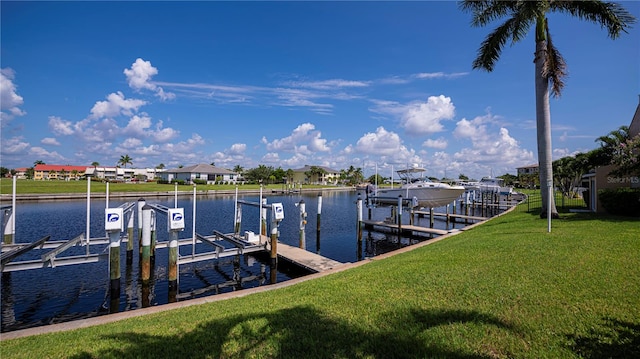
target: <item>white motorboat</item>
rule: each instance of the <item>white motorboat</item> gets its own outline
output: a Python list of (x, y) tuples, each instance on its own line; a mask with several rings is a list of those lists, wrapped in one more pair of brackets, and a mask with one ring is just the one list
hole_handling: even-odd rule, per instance
[(459, 184), (463, 186), (468, 191), (474, 190), (483, 192), (498, 193), (502, 195), (507, 195), (512, 193), (513, 189), (512, 187), (504, 185), (504, 180), (500, 178), (487, 177), (483, 177), (479, 182), (460, 182)]
[(402, 187), (396, 188), (386, 188), (378, 189), (375, 195), (374, 199), (380, 203), (389, 204), (397, 204), (399, 195), (405, 200), (411, 201), (411, 206), (416, 207), (423, 207), (434, 208), (446, 205), (457, 199), (466, 189), (462, 186), (452, 186), (446, 183), (434, 182), (420, 175), (425, 172), (425, 168), (410, 168), (396, 171), (403, 181)]

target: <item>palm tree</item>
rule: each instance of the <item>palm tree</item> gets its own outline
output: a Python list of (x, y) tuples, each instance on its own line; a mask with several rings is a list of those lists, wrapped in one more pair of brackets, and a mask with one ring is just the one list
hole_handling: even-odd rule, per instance
[(551, 128), (549, 101), (550, 87), (553, 97), (559, 97), (564, 84), (566, 63), (553, 44), (550, 35), (547, 14), (554, 12), (566, 13), (585, 20), (598, 24), (607, 29), (609, 37), (615, 39), (635, 22), (635, 18), (619, 4), (607, 1), (562, 1), (558, 0), (536, 1), (503, 1), (493, 0), (481, 1), (465, 0), (460, 3), (460, 9), (473, 13), (472, 26), (481, 27), (501, 18), (507, 18), (505, 22), (493, 30), (482, 43), (478, 51), (478, 55), (472, 65), (474, 69), (481, 69), (491, 72), (508, 40), (515, 43), (525, 38), (530, 27), (535, 24), (535, 52), (534, 56), (535, 70), (536, 114), (538, 157), (543, 210), (540, 217), (546, 217), (549, 203), (551, 207), (551, 214), (554, 218), (558, 217), (554, 199), (541, 187), (553, 180), (552, 161)]
[(126, 169), (126, 165), (128, 164), (132, 164), (132, 159), (127, 153), (126, 155), (122, 155), (117, 163), (123, 165)]

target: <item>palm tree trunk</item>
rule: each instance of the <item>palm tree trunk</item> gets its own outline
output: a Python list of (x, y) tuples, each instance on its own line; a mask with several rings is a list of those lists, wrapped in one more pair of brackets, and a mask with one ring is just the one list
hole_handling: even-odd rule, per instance
[(536, 41), (535, 66), (535, 80), (536, 114), (537, 142), (538, 151), (540, 187), (542, 200), (542, 209), (541, 218), (546, 218), (549, 205), (549, 201), (551, 201), (551, 214), (553, 218), (558, 218), (554, 197), (549, 195), (547, 184), (549, 180), (553, 181), (552, 160), (551, 125), (549, 99), (549, 80), (542, 75), (547, 50), (546, 41)]

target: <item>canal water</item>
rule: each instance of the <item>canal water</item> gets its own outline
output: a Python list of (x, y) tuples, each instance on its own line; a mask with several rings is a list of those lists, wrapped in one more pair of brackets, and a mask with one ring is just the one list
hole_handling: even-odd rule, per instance
[[(281, 260), (274, 268), (267, 253), (246, 254), (215, 260), (180, 265), (178, 292), (170, 292), (167, 279), (168, 249), (158, 248), (155, 255), (151, 283), (143, 286), (139, 276), (139, 258), (136, 222), (135, 228), (133, 257), (131, 265), (126, 264), (126, 242), (121, 245), (121, 289), (119, 298), (109, 298), (109, 261), (3, 273), (1, 285), (1, 331), (4, 332), (125, 311), (182, 300), (277, 283), (309, 274), (306, 270)], [(318, 193), (287, 195), (265, 195), (269, 204), (281, 202), (286, 216), (279, 226), (280, 242), (299, 247), (299, 201), (305, 201), (307, 216), (305, 249), (340, 262), (354, 262), (416, 243), (430, 237), (408, 238), (389, 233), (363, 232), (363, 239), (359, 244), (356, 237), (357, 220), (357, 192), (323, 191), (322, 195), (321, 230), (318, 237), (317, 228)], [(47, 235), (51, 236), (50, 241), (62, 241), (72, 239), (86, 231), (86, 200), (24, 203), (18, 203), (16, 207), (16, 243), (33, 242)], [(235, 196), (229, 195), (206, 196), (198, 195), (196, 202), (196, 234), (211, 235), (214, 230), (226, 233), (233, 233)], [(91, 238), (105, 237), (104, 222), (105, 200), (91, 200)], [(180, 239), (192, 238), (193, 197), (179, 197), (177, 206), (184, 208), (185, 228), (179, 235)], [(242, 214), (242, 230), (258, 232), (258, 208), (244, 206)], [(165, 218), (158, 215), (157, 242), (168, 241)], [(146, 202), (174, 208), (174, 197), (149, 197)], [(389, 208), (376, 208), (371, 211), (371, 219), (382, 220), (391, 215)], [(19, 261), (37, 259), (49, 250), (34, 250), (15, 259)], [(86, 255), (86, 246), (74, 246), (60, 256)], [(463, 224), (449, 224), (437, 220), (433, 227), (442, 229), (461, 228)], [(90, 248), (91, 253), (108, 253), (108, 245), (95, 245)], [(259, 195), (240, 195), (239, 200), (259, 202)], [(180, 256), (191, 255), (191, 246), (180, 246)], [(111, 198), (110, 207), (116, 207), (128, 201)], [(429, 218), (421, 218), (414, 224), (429, 227)], [(197, 252), (210, 250), (204, 243), (196, 246)], [(404, 213), (403, 223), (408, 223), (408, 214)], [(368, 210), (364, 208), (364, 218), (368, 218)]]

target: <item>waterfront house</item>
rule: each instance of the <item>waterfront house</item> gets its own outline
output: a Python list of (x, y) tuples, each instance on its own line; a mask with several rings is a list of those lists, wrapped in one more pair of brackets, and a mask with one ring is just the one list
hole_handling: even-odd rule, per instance
[[(315, 166), (305, 165), (303, 168), (293, 169), (293, 183), (313, 184), (330, 185), (335, 185), (338, 183), (340, 176), (340, 171), (323, 166)], [(312, 167), (316, 167), (325, 171), (323, 174), (311, 174), (311, 176), (307, 176), (310, 174)]]
[[(640, 177), (636, 175), (634, 176), (629, 175), (620, 177), (611, 175), (611, 171), (616, 167), (612, 165), (598, 167), (593, 171), (583, 176), (583, 182), (588, 183), (588, 192), (587, 204), (589, 209), (596, 212), (605, 212), (605, 209), (599, 204), (597, 194), (599, 190), (605, 189), (628, 188), (640, 188)], [(635, 113), (629, 126), (629, 136), (632, 138), (640, 135), (640, 102), (639, 100)]]
[(164, 181), (168, 182), (177, 181), (183, 181), (186, 183), (194, 183), (194, 180), (200, 180), (205, 181), (209, 184), (221, 183), (235, 183), (238, 179), (238, 174), (232, 171), (207, 164), (197, 164), (195, 165), (170, 169), (164, 171), (160, 173), (160, 178)]
[(38, 164), (34, 166), (34, 180), (77, 180), (81, 178), (85, 175), (86, 170), (88, 166), (59, 165), (42, 164)]

